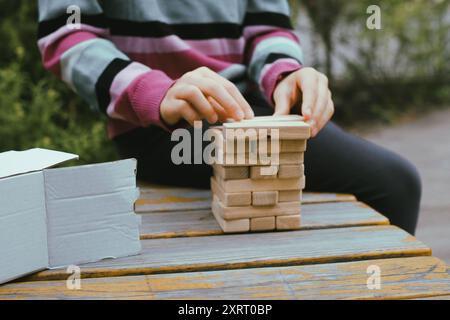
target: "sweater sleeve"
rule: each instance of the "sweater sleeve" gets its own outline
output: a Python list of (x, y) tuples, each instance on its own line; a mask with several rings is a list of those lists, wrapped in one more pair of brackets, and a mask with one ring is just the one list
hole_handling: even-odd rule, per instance
[[(174, 81), (162, 71), (151, 69), (143, 64), (131, 61), (126, 55), (116, 48), (114, 44), (107, 39), (109, 32), (102, 9), (97, 0), (39, 0), (39, 12), (38, 45), (45, 68), (49, 70), (65, 82), (95, 110), (104, 113), (111, 118), (123, 120), (136, 125), (145, 127), (151, 124), (155, 124), (167, 129), (160, 116), (159, 110), (161, 101)], [(68, 8), (79, 8), (80, 16), (80, 24), (74, 25), (70, 19), (73, 14)]]
[(244, 36), (246, 40), (245, 58), (245, 62), (248, 66), (249, 74), (250, 78), (257, 83), (269, 102), (273, 105), (273, 92), (277, 84), (281, 77), (289, 73), (300, 69), (303, 64), (303, 54), (298, 37), (294, 34), (289, 15), (289, 6), (286, 0), (249, 0), (244, 21)]

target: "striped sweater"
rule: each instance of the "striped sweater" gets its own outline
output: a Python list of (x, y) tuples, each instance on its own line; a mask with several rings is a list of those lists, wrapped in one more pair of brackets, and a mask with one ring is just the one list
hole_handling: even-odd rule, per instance
[[(301, 68), (303, 57), (298, 39), (293, 32), (289, 17), (289, 7), (285, 0), (71, 0), (39, 0), (38, 46), (41, 52), (44, 66), (63, 80), (95, 110), (105, 113), (109, 118), (108, 133), (111, 138), (137, 127), (157, 125), (169, 130), (160, 117), (160, 104), (170, 86), (184, 73), (202, 66), (206, 66), (235, 83), (241, 91), (260, 89), (271, 103), (273, 91), (280, 76)], [(79, 29), (66, 26), (69, 16), (67, 8), (74, 5), (80, 7), (81, 19)]]

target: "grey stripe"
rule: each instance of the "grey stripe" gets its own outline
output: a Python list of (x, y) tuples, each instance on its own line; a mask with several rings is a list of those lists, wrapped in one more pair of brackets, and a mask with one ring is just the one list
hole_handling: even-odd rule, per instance
[(246, 1), (240, 0), (108, 0), (104, 2), (104, 11), (106, 15), (113, 18), (124, 19), (135, 21), (159, 21), (167, 23), (207, 23), (216, 22), (241, 23), (244, 18)]
[(290, 14), (290, 10), (288, 2), (285, 0), (248, 0), (247, 11), (252, 13), (259, 12), (273, 12), (288, 15)]
[(39, 0), (38, 4), (39, 12), (39, 21), (47, 20), (55, 18), (59, 16), (67, 14), (67, 8), (72, 5), (75, 5), (79, 7), (81, 11), (81, 15), (86, 14), (98, 14), (102, 13), (102, 9), (96, 0)]
[(282, 37), (276, 37), (272, 38), (269, 38), (263, 41), (256, 46), (253, 56), (250, 62), (249, 72), (249, 76), (256, 82), (259, 80), (262, 69), (264, 67), (264, 63), (269, 54), (274, 53), (281, 53), (291, 57), (303, 63), (303, 53), (301, 48), (299, 44), (295, 42), (290, 39)]
[[(118, 58), (129, 60), (129, 58), (115, 47), (111, 42), (103, 39), (95, 39), (87, 46), (82, 48), (82, 50), (72, 55), (68, 52), (65, 53), (63, 58), (66, 62), (64, 64), (68, 65), (67, 59), (71, 56), (72, 59), (76, 59), (76, 61), (70, 64), (73, 68), (71, 76), (73, 85), (76, 91), (94, 110), (98, 110), (98, 104), (95, 89), (95, 85), (101, 74), (113, 59)], [(76, 46), (71, 48), (72, 52), (76, 52)]]
[(225, 78), (230, 80), (234, 78), (238, 78), (245, 74), (247, 69), (245, 65), (239, 64), (234, 64), (230, 66), (219, 72), (219, 74)]

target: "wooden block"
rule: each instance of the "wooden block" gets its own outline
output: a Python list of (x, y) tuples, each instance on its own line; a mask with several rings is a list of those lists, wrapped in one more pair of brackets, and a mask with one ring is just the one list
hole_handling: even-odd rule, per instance
[(213, 194), (217, 196), (222, 203), (226, 206), (230, 207), (237, 206), (251, 206), (252, 196), (251, 192), (228, 193), (224, 192), (224, 191), (218, 182), (214, 177), (211, 177), (211, 189)]
[(306, 152), (307, 141), (306, 139), (304, 140), (279, 140), (281, 141), (280, 146), (280, 151), (281, 153), (286, 152)]
[(300, 214), (296, 214), (298, 215), (294, 215), (278, 216), (276, 218), (276, 229), (279, 230), (291, 230), (298, 229), (300, 228), (301, 220)]
[(303, 164), (304, 160), (304, 153), (287, 152), (289, 153), (283, 153), (270, 155), (266, 155), (262, 159), (259, 154), (252, 155), (251, 157), (248, 153), (235, 155), (228, 157), (225, 154), (222, 159), (218, 160), (217, 164), (225, 167), (246, 166), (257, 166), (280, 165), (296, 165)]
[(218, 212), (221, 209), (218, 209), (218, 200), (216, 197), (217, 201), (214, 200), (212, 204), (212, 212), (217, 221), (224, 233), (228, 233), (247, 232), (250, 230), (250, 220), (248, 219), (224, 220)]
[[(268, 122), (275, 121), (279, 122), (288, 121), (304, 121), (304, 118), (299, 115), (291, 114), (289, 115), (282, 115), (262, 116), (258, 116), (251, 119), (245, 119), (240, 121), (243, 122), (250, 123), (259, 122)], [(227, 121), (230, 122), (235, 122), (233, 121)]]
[(300, 201), (292, 202), (278, 203), (277, 205), (270, 207), (256, 207), (252, 206), (242, 207), (228, 207), (224, 206), (218, 198), (214, 196), (213, 204), (216, 203), (216, 213), (220, 215), (223, 219), (227, 220), (231, 220), (251, 218), (272, 216), (285, 215), (293, 215), (300, 214)]
[(259, 191), (261, 192), (254, 191), (256, 192), (252, 192), (252, 205), (255, 206), (273, 206), (277, 204), (278, 202), (278, 191)]
[(282, 165), (295, 165), (302, 164), (304, 161), (304, 153), (302, 152), (292, 152), (288, 153), (280, 153), (279, 156), (279, 164)]
[(278, 166), (251, 166), (250, 169), (250, 178), (253, 179), (272, 179), (277, 178), (278, 170)]
[[(248, 129), (252, 129), (253, 130), (259, 134), (259, 133), (262, 128), (262, 132), (266, 132), (270, 135), (274, 135), (276, 130), (279, 139), (293, 140), (297, 140), (308, 139), (310, 136), (310, 127), (307, 123), (300, 121), (264, 121), (244, 122), (240, 122), (226, 123), (223, 124), (224, 130), (224, 136), (226, 140), (228, 137), (235, 136), (239, 137), (246, 134)], [(236, 130), (241, 129), (243, 130)]]
[(302, 191), (300, 190), (283, 190), (278, 192), (278, 202), (286, 202), (301, 201), (302, 199)]
[(218, 164), (214, 164), (216, 165), (213, 165), (214, 173), (215, 175), (220, 177), (223, 180), (244, 179), (249, 178), (249, 167), (247, 166), (240, 166), (226, 167)]
[(275, 230), (276, 224), (275, 220), (276, 221), (274, 216), (272, 217), (268, 217), (254, 218), (250, 219), (250, 231), (266, 231)]
[(234, 193), (241, 192), (266, 191), (281, 190), (295, 190), (304, 189), (305, 177), (300, 178), (288, 179), (254, 179), (232, 180), (222, 181), (221, 184), (222, 189), (226, 192), (230, 192)]
[(303, 164), (301, 165), (280, 165), (278, 173), (278, 178), (283, 179), (294, 178), (303, 177), (304, 175), (304, 166)]
[[(216, 144), (217, 151), (221, 151), (225, 154), (240, 154), (252, 152), (258, 152), (258, 148), (262, 144), (257, 141), (253, 141), (251, 145), (247, 139), (244, 145), (239, 147), (236, 143), (232, 149), (227, 149), (222, 137)], [(305, 152), (306, 150), (307, 140), (279, 140), (279, 145), (274, 147), (275, 153)], [(269, 137), (267, 144), (266, 151), (270, 156), (272, 153), (272, 143)]]

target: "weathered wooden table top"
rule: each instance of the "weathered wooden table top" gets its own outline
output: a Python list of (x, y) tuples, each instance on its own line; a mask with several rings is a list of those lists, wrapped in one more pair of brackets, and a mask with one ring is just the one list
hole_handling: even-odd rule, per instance
[[(65, 269), (48, 270), (36, 273), (20, 280), (0, 286), (0, 299), (399, 299), (432, 298), (448, 299), (450, 295), (450, 269), (440, 260), (431, 256), (431, 249), (412, 236), (389, 223), (387, 219), (350, 195), (304, 193), (302, 208), (302, 230), (294, 231), (224, 235), (210, 212), (211, 195), (209, 191), (141, 185), (141, 197), (136, 204), (136, 212), (142, 215), (141, 233), (143, 250), (140, 255), (81, 265), (81, 290), (69, 290), (66, 285), (68, 275)], [(381, 272), (381, 285), (379, 289), (368, 289), (367, 282), (374, 265)]]

